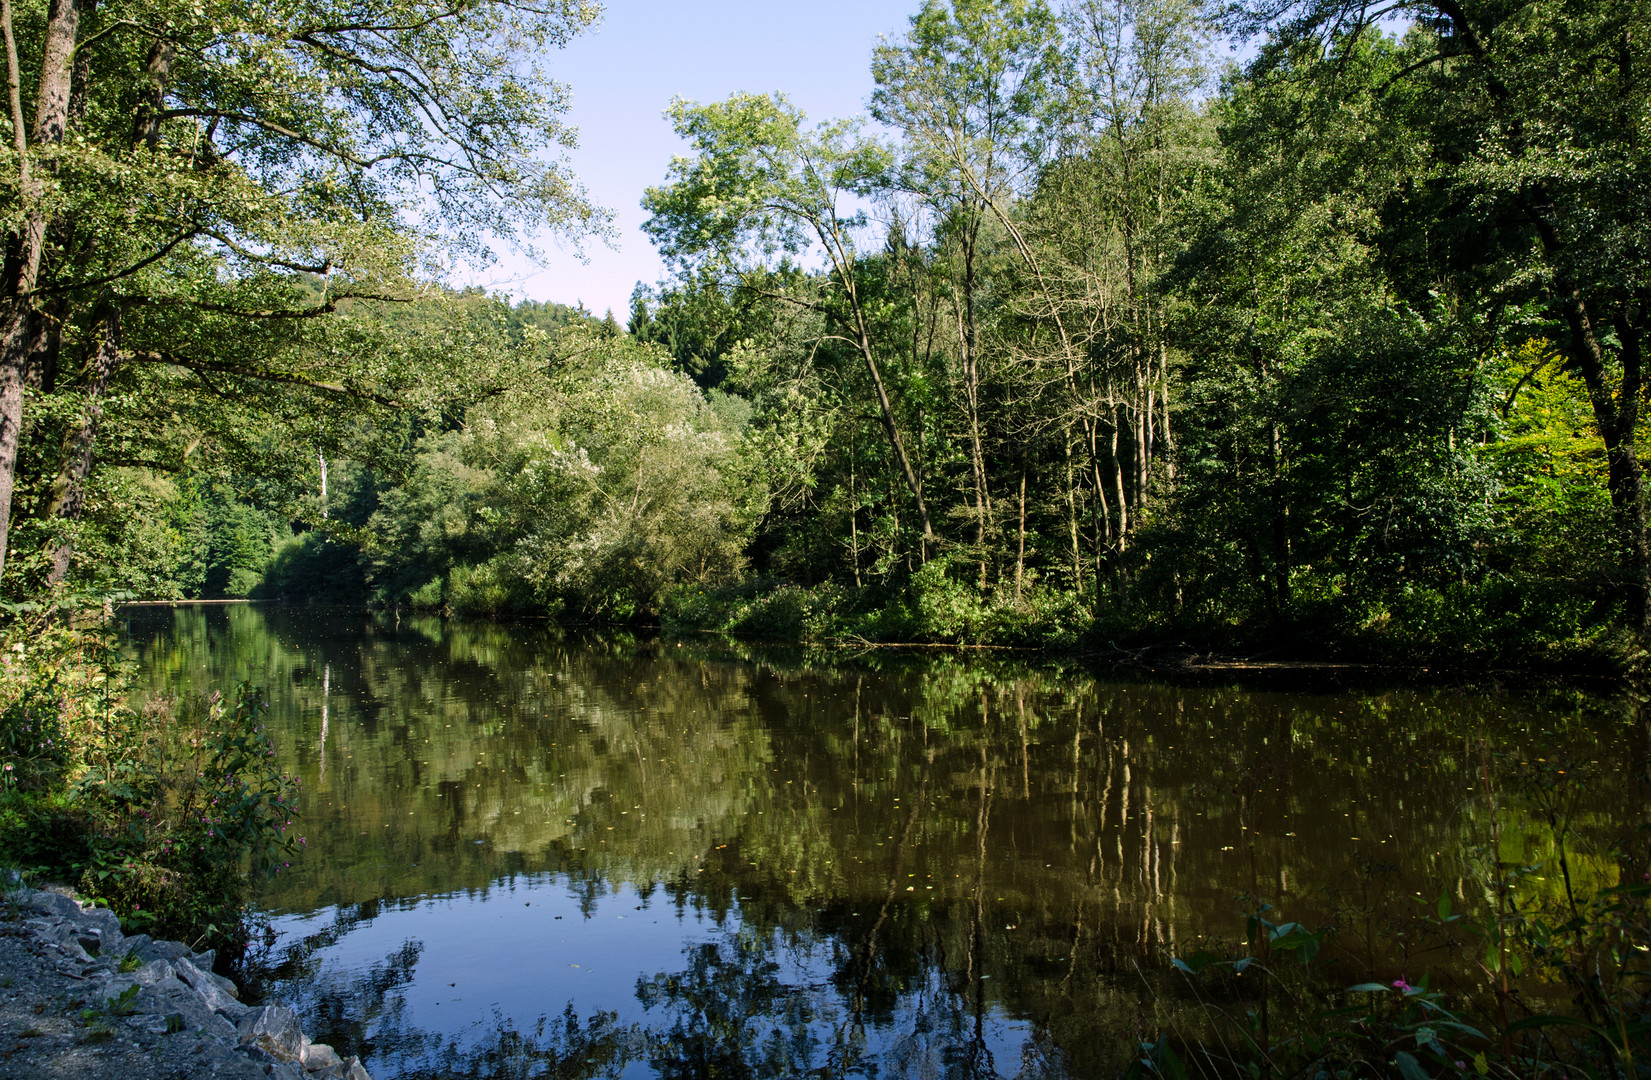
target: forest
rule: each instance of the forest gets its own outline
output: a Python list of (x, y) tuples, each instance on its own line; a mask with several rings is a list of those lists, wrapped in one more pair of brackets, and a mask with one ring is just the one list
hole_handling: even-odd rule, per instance
[(151, 0), (6, 2), (11, 98), (0, 390), (0, 589), (13, 604), (66, 593), (134, 598), (252, 597), (713, 631), (758, 639), (1183, 649), (1622, 669), (1637, 667), (1651, 572), (1638, 441), (1650, 218), (1644, 175), (1648, 6), (1639, 2), (1256, 0), (1228, 8), (1193, 0), (930, 0), (872, 51), (866, 115), (817, 121), (778, 91), (669, 106), (685, 147), (643, 199), (668, 278), (637, 287), (627, 316), (509, 299), (448, 283), (441, 266), (551, 236), (600, 243), (608, 221), (557, 155), (573, 139), (548, 57), (599, 17), (592, 3), (446, 5), (419, 0), (183, 8)]

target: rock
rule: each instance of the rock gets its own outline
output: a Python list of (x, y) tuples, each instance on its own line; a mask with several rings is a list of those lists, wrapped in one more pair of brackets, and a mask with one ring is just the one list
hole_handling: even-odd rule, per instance
[(141, 955), (141, 950), (152, 942), (150, 935), (139, 934), (122, 937), (123, 953), (137, 953)]
[(194, 960), (194, 952), (181, 943), (170, 941), (151, 941), (136, 950), (140, 958), (147, 961), (185, 959)]
[(239, 1001), (239, 987), (231, 980), (208, 969), (202, 969), (206, 976), (228, 996)]
[(301, 1052), (303, 1036), (298, 1019), (291, 1009), (281, 1006), (266, 1006), (249, 1014), (240, 1022), (238, 1043), (242, 1047), (254, 1047), (283, 1062), (294, 1061)]
[(268, 1074), (274, 1080), (306, 1080), (305, 1072), (295, 1061), (273, 1065)]
[(347, 1061), (344, 1074), (347, 1080), (372, 1080), (371, 1076), (362, 1064), (358, 1056), (352, 1056)]
[(110, 909), (98, 907), (85, 910), (73, 919), (77, 926), (98, 936), (101, 941), (107, 943), (112, 947), (120, 942), (123, 937), (119, 918)]
[(194, 989), (209, 1010), (227, 1017), (233, 1023), (237, 1024), (253, 1011), (223, 991), (215, 977), (203, 971), (189, 960), (180, 959), (172, 963), (178, 977)]
[(22, 899), (20, 905), (24, 910), (71, 919), (77, 919), (83, 915), (83, 911), (78, 903), (69, 897), (55, 892), (45, 891), (29, 890)]
[(342, 1069), (343, 1061), (333, 1048), (328, 1044), (310, 1043), (304, 1047), (300, 1060), (305, 1070), (310, 1072), (337, 1067)]
[(167, 1014), (176, 1013), (182, 1017), (185, 1030), (204, 1033), (221, 1039), (236, 1039), (238, 1032), (234, 1025), (208, 1007), (199, 994), (179, 981), (173, 980), (171, 987), (162, 988), (157, 986), (154, 992), (161, 993)]
[(182, 983), (178, 981), (171, 965), (164, 961), (153, 961), (131, 973), (114, 975), (94, 990), (94, 996), (106, 1005), (112, 1001), (118, 1001), (121, 995), (134, 986), (143, 989), (150, 989), (169, 983), (182, 987)]
[(62, 928), (54, 937), (58, 948), (72, 959), (80, 963), (87, 964), (93, 962), (93, 957), (81, 944), (72, 928)]
[(130, 977), (139, 985), (150, 986), (167, 979), (176, 979), (176, 972), (172, 965), (165, 960), (156, 959), (147, 963), (130, 973)]

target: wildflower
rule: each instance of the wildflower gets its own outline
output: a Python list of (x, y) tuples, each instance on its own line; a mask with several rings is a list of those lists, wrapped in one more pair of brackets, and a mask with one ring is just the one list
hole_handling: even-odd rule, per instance
[(1392, 986), (1402, 992), (1406, 992), (1414, 988), (1402, 978), (1392, 982)]

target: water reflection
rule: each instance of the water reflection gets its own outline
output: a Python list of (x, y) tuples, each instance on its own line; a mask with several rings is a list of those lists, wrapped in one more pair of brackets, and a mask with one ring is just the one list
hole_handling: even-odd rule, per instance
[(1301, 920), (1344, 925), (1334, 944), (1352, 980), (1405, 968), (1424, 947), (1399, 909), (1444, 886), (1469, 899), (1463, 857), (1489, 836), (1482, 787), (1510, 769), (1563, 762), (1581, 797), (1577, 829), (1598, 839), (1644, 815), (1644, 728), (1575, 703), (1556, 712), (1444, 692), (1292, 694), (1110, 682), (1080, 668), (963, 659), (753, 660), (698, 645), (563, 637), (552, 631), (245, 607), (135, 616), (131, 629), (156, 687), (218, 686), (249, 676), (271, 687), (278, 746), (302, 777), (308, 856), (262, 895), (279, 935), (272, 956), (275, 992), (300, 1004), (309, 1028), (389, 1076), (1110, 1076), (1139, 1040), (1170, 1026), (1193, 1037), (1201, 1022), (1164, 976), (1163, 957), (1238, 936), (1238, 894), (1268, 899)]

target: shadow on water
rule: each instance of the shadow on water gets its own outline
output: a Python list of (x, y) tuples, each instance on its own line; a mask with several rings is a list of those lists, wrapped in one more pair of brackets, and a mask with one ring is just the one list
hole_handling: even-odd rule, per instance
[[(1523, 769), (1562, 771), (1577, 792), (1576, 835), (1598, 853), (1645, 815), (1646, 731), (1631, 704), (1561, 692), (1540, 701), (1417, 688), (1313, 692), (1123, 681), (1081, 666), (1008, 657), (803, 654), (288, 608), (134, 612), (128, 628), (157, 692), (255, 680), (269, 687), (280, 753), (301, 778), (306, 857), (262, 893), (272, 932), (261, 968), (272, 994), (296, 1004), (315, 1037), (364, 1056), (377, 1077), (772, 1076), (1109, 1076), (1128, 1061), (1138, 1041), (1169, 1029), (1196, 1038), (1205, 1023), (1171, 977), (1165, 957), (1230, 946), (1241, 930), (1240, 894), (1267, 899), (1301, 921), (1340, 927), (1330, 944), (1349, 982), (1412, 972), (1442, 944), (1410, 916), (1442, 891), (1471, 902), (1488, 826), (1484, 789)], [(1582, 871), (1607, 878), (1610, 859), (1600, 855)], [(1535, 827), (1516, 842), (1541, 847)]]

